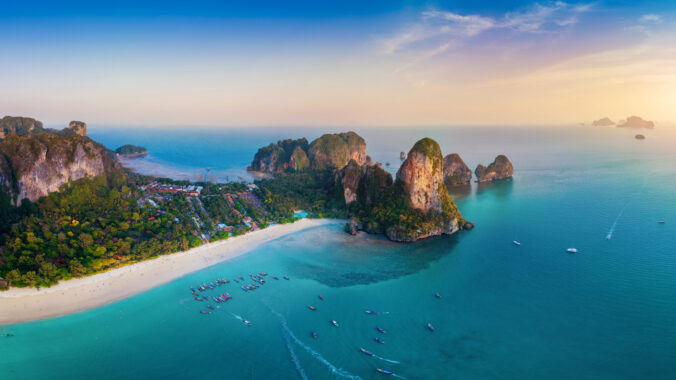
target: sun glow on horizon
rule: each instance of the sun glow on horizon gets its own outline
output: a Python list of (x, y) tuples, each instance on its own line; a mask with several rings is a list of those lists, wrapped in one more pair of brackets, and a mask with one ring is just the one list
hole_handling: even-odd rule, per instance
[(2, 114), (32, 116), (51, 124), (73, 119), (110, 125), (291, 126), (526, 125), (588, 122), (605, 116), (620, 118), (635, 114), (662, 124), (676, 121), (676, 26), (673, 8), (643, 9), (640, 5), (623, 7), (598, 3), (526, 2), (510, 9), (433, 7), (424, 6), (397, 10), (375, 8), (365, 15), (295, 17), (285, 14), (260, 19), (222, 15), (193, 17), (189, 15), (114, 17), (60, 15), (50, 20), (27, 22), (26, 18), (6, 16), (0, 26), (2, 48), (18, 58), (0, 61)]

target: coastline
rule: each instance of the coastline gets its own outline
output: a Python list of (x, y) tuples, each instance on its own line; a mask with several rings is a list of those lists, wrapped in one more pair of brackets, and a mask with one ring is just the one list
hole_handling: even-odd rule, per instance
[(55, 317), (74, 313), (102, 306), (134, 295), (161, 285), (191, 273), (244, 254), (264, 243), (301, 230), (317, 226), (339, 223), (331, 219), (303, 219), (290, 224), (276, 225), (243, 235), (204, 245), (185, 251), (167, 255), (89, 276), (60, 282), (52, 287), (38, 290), (33, 288), (14, 288), (0, 293), (0, 325), (31, 321)]

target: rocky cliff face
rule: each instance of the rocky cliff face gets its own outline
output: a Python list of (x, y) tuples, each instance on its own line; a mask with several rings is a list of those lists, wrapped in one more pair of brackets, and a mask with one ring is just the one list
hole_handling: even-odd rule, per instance
[(610, 119), (607, 117), (600, 119), (592, 122), (592, 126), (611, 126), (615, 125), (615, 122), (614, 122)]
[(291, 155), (289, 162), (289, 167), (295, 170), (303, 170), (309, 168), (310, 163), (305, 150), (299, 145), (295, 147)]
[(43, 123), (32, 118), (24, 117), (20, 117), (4, 116), (0, 121), (0, 139), (4, 139), (8, 134), (15, 134), (24, 135), (34, 133), (44, 132)]
[(301, 170), (309, 168), (309, 161), (306, 152), (309, 146), (308, 141), (304, 138), (294, 140), (292, 139), (280, 140), (275, 144), (271, 144), (258, 150), (248, 170), (262, 172), (272, 174), (282, 172), (290, 168), (296, 170)]
[(462, 185), (470, 182), (472, 175), (471, 169), (466, 165), (459, 155), (454, 153), (455, 154), (450, 154), (444, 157), (443, 164), (444, 181), (449, 186)]
[(361, 166), (354, 160), (350, 160), (348, 164), (338, 173), (338, 179), (342, 185), (345, 202), (348, 205), (357, 200), (358, 189), (363, 177), (363, 171)]
[(505, 155), (500, 155), (487, 167), (480, 164), (475, 170), (475, 174), (477, 178), (477, 182), (487, 182), (509, 178), (513, 177), (513, 165)]
[(359, 185), (359, 199), (361, 203), (367, 207), (371, 205), (382, 195), (383, 191), (389, 191), (393, 185), (393, 176), (381, 167), (376, 165), (368, 165), (364, 167), (362, 179)]
[(0, 121), (0, 139), (3, 139), (10, 134), (14, 134), (21, 135), (46, 133), (53, 134), (65, 137), (76, 135), (82, 136), (86, 136), (86, 132), (87, 128), (86, 123), (79, 121), (71, 121), (68, 127), (58, 130), (44, 127), (42, 122), (32, 118), (24, 117), (19, 117), (5, 116)]
[(326, 169), (343, 169), (352, 159), (360, 166), (366, 163), (368, 157), (366, 153), (366, 144), (363, 138), (352, 132), (334, 134), (326, 134), (318, 138), (309, 145), (305, 138), (294, 140), (282, 140), (259, 149), (247, 170), (273, 174), (282, 172), (288, 169), (301, 170), (310, 168), (319, 170)]
[(69, 181), (75, 180), (88, 176), (97, 176), (104, 175), (107, 169), (118, 166), (108, 155), (104, 147), (88, 138), (77, 135), (65, 137), (44, 133), (42, 134), (20, 136), (12, 133), (0, 143), (0, 166), (0, 184), (5, 186), (12, 195), (13, 201), (16, 205), (24, 198), (34, 201), (41, 197), (58, 190), (60, 186)]
[(654, 128), (654, 122), (652, 121), (645, 120), (640, 117), (636, 116), (631, 116), (623, 123), (618, 124), (617, 127), (630, 128)]
[(442, 212), (442, 195), (448, 196), (443, 180), (443, 161), (439, 145), (433, 139), (425, 138), (416, 143), (413, 148), (409, 151), (407, 159), (403, 162), (397, 173), (397, 181), (401, 181), (404, 187), (405, 193), (413, 208), (426, 212), (430, 210), (434, 210), (438, 212)]
[(81, 136), (86, 136), (87, 134), (87, 124), (81, 121), (70, 121), (68, 129), (69, 129), (75, 134)]
[(311, 143), (308, 152), (311, 168), (316, 169), (335, 168), (339, 169), (345, 167), (351, 159), (361, 166), (366, 162), (366, 145), (365, 140), (354, 132), (346, 132), (348, 133), (330, 134), (326, 134), (318, 138)]
[(452, 234), (460, 230), (460, 224), (464, 222), (460, 213), (450, 198), (444, 182), (443, 163), (443, 157), (439, 145), (433, 139), (425, 138), (416, 143), (409, 152), (405, 160), (397, 173), (397, 181), (394, 185), (405, 201), (408, 208), (414, 209), (409, 212), (405, 212), (406, 216), (400, 217), (399, 221), (386, 229), (386, 234), (390, 240), (408, 242), (443, 234)]

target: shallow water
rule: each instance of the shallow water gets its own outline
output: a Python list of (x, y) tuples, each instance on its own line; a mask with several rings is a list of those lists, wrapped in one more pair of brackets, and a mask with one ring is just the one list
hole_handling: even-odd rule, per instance
[[(428, 135), (438, 140), (446, 154), (457, 150), (471, 167), (505, 152), (516, 165), (514, 180), (451, 190), (463, 214), (478, 225), (474, 230), (406, 245), (392, 243), (378, 236), (344, 234), (340, 225), (314, 228), (281, 238), (244, 255), (111, 305), (65, 317), (0, 327), (0, 333), (12, 333), (14, 337), (0, 337), (0, 379), (74, 378), (254, 378), (380, 378), (375, 368), (385, 368), (407, 379), (485, 378), (556, 379), (672, 378), (676, 370), (676, 212), (674, 132), (665, 129), (648, 132), (646, 141), (634, 141), (633, 132), (612, 128), (522, 129), (473, 128), (408, 132), (361, 130), (376, 161), (391, 161), (390, 171), (396, 171), (399, 150), (407, 150), (418, 138)], [(280, 277), (251, 292), (243, 292), (233, 281), (208, 294), (230, 292), (234, 298), (209, 315), (201, 315), (206, 303), (194, 301), (188, 288), (219, 277), (232, 278), (262, 271)], [(258, 145), (241, 143), (241, 156), (225, 147), (222, 155), (233, 155), (233, 161), (247, 163)], [(358, 351), (362, 346), (379, 356), (371, 358)], [(565, 253), (570, 246), (580, 249), (578, 254)], [(382, 345), (372, 341), (377, 335), (387, 343)], [(366, 309), (379, 311), (378, 315), (365, 315)], [(374, 327), (383, 327), (388, 333), (380, 335)], [(427, 322), (434, 324), (435, 332), (426, 330)], [(254, 323), (246, 327), (238, 316)], [(329, 323), (333, 318), (341, 325), (336, 328)], [(188, 166), (200, 171), (200, 162)]]

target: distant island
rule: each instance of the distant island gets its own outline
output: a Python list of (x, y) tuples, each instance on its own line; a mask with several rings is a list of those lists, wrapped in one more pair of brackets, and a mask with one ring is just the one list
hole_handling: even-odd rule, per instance
[(635, 139), (640, 140), (644, 140), (645, 138), (645, 136), (641, 134), (637, 134), (636, 136), (635, 134)]
[(129, 158), (145, 156), (148, 153), (145, 147), (128, 144), (116, 148), (115, 153), (118, 155)]
[(513, 177), (513, 166), (509, 159), (504, 155), (498, 155), (493, 162), (486, 167), (480, 164), (475, 170), (475, 174), (477, 178), (477, 182), (488, 182), (506, 179)]
[(592, 126), (614, 126), (616, 123), (607, 117), (604, 117), (604, 118), (597, 120), (596, 120), (592, 122)]
[(592, 122), (592, 126), (616, 126), (620, 128), (645, 128), (650, 129), (654, 128), (655, 124), (653, 121), (645, 120), (638, 116), (629, 116), (626, 120), (622, 120), (617, 123), (606, 117), (596, 120)]
[(636, 116), (630, 116), (623, 123), (619, 123), (616, 127), (625, 128), (645, 128), (650, 129), (654, 128), (655, 124), (653, 121), (644, 120), (640, 117)]

